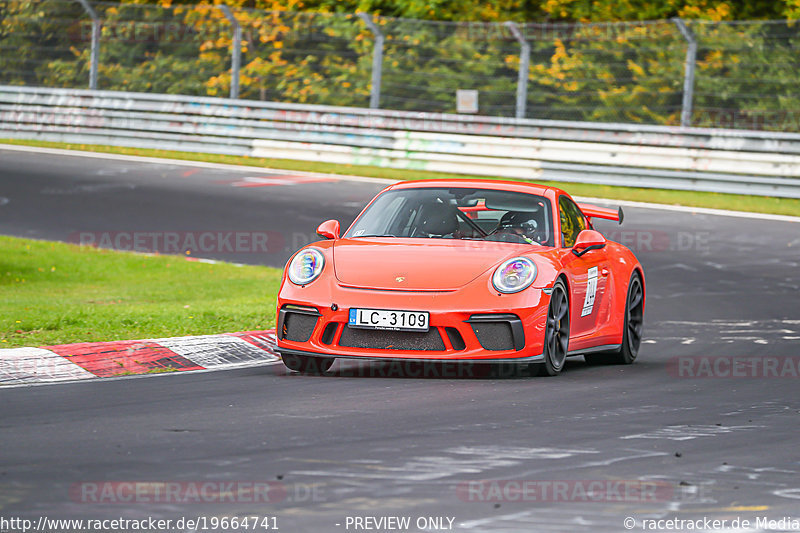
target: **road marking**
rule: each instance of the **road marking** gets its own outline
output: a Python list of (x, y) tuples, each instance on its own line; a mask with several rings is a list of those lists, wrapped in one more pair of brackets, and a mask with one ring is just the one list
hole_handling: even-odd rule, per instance
[(94, 374), (82, 368), (73, 362), (49, 350), (41, 348), (18, 348), (0, 350), (0, 384), (4, 389), (7, 384), (26, 384), (45, 381), (52, 382), (81, 380), (95, 378)]
[(690, 440), (701, 437), (705, 437), (716, 436), (742, 430), (752, 430), (762, 428), (763, 426), (750, 425), (740, 426), (729, 426), (725, 427), (719, 426), (699, 425), (695, 426), (683, 425), (675, 425), (658, 429), (648, 432), (623, 436), (619, 437), (621, 439), (662, 439), (678, 441)]
[(171, 371), (208, 371), (274, 364), (282, 362), (275, 351), (276, 342), (274, 330), (213, 335), (122, 341), (83, 343), (49, 346), (41, 348), (0, 349), (0, 388), (102, 378), (107, 379), (140, 375), (160, 375), (180, 373)]
[(249, 365), (255, 362), (276, 360), (277, 356), (270, 354), (250, 343), (240, 338), (227, 335), (216, 335), (212, 336), (184, 337), (161, 339), (154, 341), (200, 366), (207, 369), (218, 368), (232, 368)]
[(300, 176), (290, 175), (279, 175), (277, 176), (267, 176), (247, 177), (231, 182), (225, 182), (234, 187), (245, 188), (279, 186), (289, 186), (312, 183), (327, 182), (337, 181), (331, 177)]

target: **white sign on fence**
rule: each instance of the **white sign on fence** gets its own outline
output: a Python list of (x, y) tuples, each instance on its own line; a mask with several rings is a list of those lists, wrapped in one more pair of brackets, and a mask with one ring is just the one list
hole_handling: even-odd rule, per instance
[(458, 89), (456, 93), (457, 107), (457, 113), (462, 114), (473, 113), (477, 113), (479, 109), (478, 90), (468, 90)]

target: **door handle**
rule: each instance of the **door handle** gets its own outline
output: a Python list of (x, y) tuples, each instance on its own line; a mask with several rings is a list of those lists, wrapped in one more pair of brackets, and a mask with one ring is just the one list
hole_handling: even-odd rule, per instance
[(603, 277), (607, 277), (609, 273), (609, 269), (608, 268), (604, 268), (601, 270), (601, 274)]

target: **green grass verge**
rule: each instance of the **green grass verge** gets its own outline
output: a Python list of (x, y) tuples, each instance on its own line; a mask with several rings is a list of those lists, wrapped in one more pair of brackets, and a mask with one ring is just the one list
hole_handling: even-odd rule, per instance
[(188, 261), (183, 256), (158, 256), (95, 249), (73, 245), (0, 236), (0, 348), (49, 345), (66, 343), (140, 339), (266, 329), (274, 327), (275, 300), (282, 272), (274, 268)]
[[(364, 166), (309, 162), (279, 159), (251, 158), (247, 157), (106, 146), (73, 144), (39, 141), (5, 140), (0, 139), (0, 143), (79, 150), (140, 156), (155, 157), (265, 167), (280, 169), (354, 175), (400, 180), (436, 178), (463, 178), (463, 176), (421, 171)], [(699, 207), (800, 216), (800, 199), (792, 199), (715, 193), (634, 188), (570, 183), (541, 182), (542, 184), (562, 187), (574, 196), (585, 196)]]

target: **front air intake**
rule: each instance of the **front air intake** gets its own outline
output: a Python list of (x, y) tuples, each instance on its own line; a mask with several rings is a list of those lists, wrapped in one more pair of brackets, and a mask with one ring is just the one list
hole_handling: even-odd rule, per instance
[(280, 339), (296, 342), (306, 342), (310, 339), (318, 320), (321, 315), (315, 308), (290, 305), (286, 305), (279, 311), (278, 328)]
[(346, 347), (388, 350), (421, 351), (445, 351), (445, 346), (437, 328), (432, 328), (426, 332), (416, 332), (381, 330), (359, 329), (345, 326), (338, 345)]
[(494, 351), (519, 350), (523, 349), (525, 344), (524, 333), (521, 320), (516, 314), (488, 314), (472, 315), (466, 322), (470, 324), (480, 344), (485, 350)]

